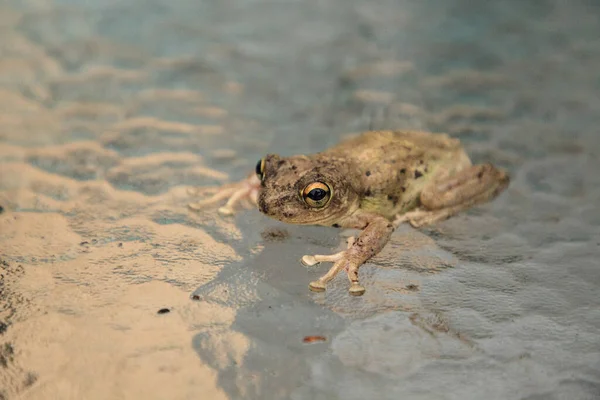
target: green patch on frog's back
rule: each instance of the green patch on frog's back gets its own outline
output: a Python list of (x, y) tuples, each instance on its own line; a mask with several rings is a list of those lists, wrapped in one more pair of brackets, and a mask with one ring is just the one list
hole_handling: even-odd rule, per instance
[(361, 198), (360, 207), (362, 210), (382, 215), (389, 219), (393, 219), (396, 216), (416, 209), (420, 204), (420, 196), (421, 192), (431, 181), (437, 168), (424, 169), (422, 164), (416, 162), (416, 165), (411, 165), (406, 168), (408, 179), (399, 180), (398, 184), (379, 188), (367, 188)]
[(361, 200), (360, 205), (360, 209), (364, 211), (379, 214), (389, 219), (393, 219), (396, 215), (404, 213), (414, 209), (418, 206), (419, 203), (418, 196), (402, 196), (395, 194), (380, 193), (369, 196), (364, 196)]

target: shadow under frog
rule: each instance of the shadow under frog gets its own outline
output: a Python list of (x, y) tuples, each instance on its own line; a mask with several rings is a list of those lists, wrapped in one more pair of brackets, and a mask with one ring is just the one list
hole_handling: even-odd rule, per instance
[[(348, 379), (353, 376), (357, 385), (368, 386), (371, 394), (384, 389), (400, 390), (399, 386), (387, 377), (367, 372), (358, 367), (348, 367), (332, 349), (341, 333), (346, 338), (364, 327), (370, 318), (380, 318), (382, 326), (388, 323), (402, 335), (407, 331), (427, 342), (425, 348), (438, 345), (429, 328), (414, 323), (415, 311), (421, 310), (418, 290), (410, 293), (387, 292), (381, 297), (374, 293), (383, 291), (379, 288), (368, 296), (359, 297), (347, 296), (345, 290), (332, 290), (320, 293), (306, 291), (304, 281), (307, 273), (315, 275), (319, 272), (293, 265), (308, 247), (313, 251), (321, 251), (339, 245), (339, 229), (288, 225), (276, 222), (271, 223), (261, 230), (257, 230), (256, 218), (261, 218), (255, 211), (238, 218), (236, 222), (243, 233), (240, 241), (233, 244), (236, 250), (242, 257), (241, 261), (225, 266), (213, 280), (194, 291), (192, 298), (198, 301), (232, 309), (235, 313), (235, 319), (231, 325), (198, 326), (199, 331), (192, 340), (192, 346), (202, 360), (217, 372), (219, 386), (233, 399), (293, 398), (294, 394), (302, 398), (322, 399), (337, 398), (344, 389), (331, 383)], [(366, 281), (377, 287), (372, 279), (376, 278), (378, 282), (389, 280), (397, 282), (408, 275), (427, 281), (432, 274), (427, 272), (367, 265), (364, 270)], [(357, 333), (357, 346), (369, 344), (369, 339)], [(319, 335), (326, 340), (305, 343), (303, 338)], [(446, 332), (441, 332), (446, 340), (461, 341)], [(426, 247), (424, 252), (440, 252), (440, 249)], [(417, 359), (410, 362), (420, 364), (428, 360)], [(336, 280), (333, 285), (343, 286), (343, 280)], [(258, 252), (252, 251), (258, 246), (265, 246)], [(399, 364), (405, 359), (398, 354)], [(350, 353), (342, 349), (342, 356)]]
[[(334, 247), (338, 241), (337, 230), (311, 227), (290, 227), (276, 222), (260, 233), (250, 218), (242, 217), (237, 220), (243, 233), (243, 239), (233, 245), (242, 255), (242, 261), (224, 267), (215, 279), (195, 290), (191, 297), (201, 302), (217, 304), (235, 310), (235, 320), (231, 325), (198, 327), (202, 331), (194, 336), (192, 346), (202, 360), (217, 371), (219, 384), (231, 398), (265, 399), (270, 398), (288, 398), (311, 374), (312, 365), (319, 359), (327, 358), (327, 364), (339, 364), (335, 357), (327, 353), (331, 339), (343, 331), (349, 322), (340, 315), (315, 303), (313, 296), (302, 283), (307, 269), (293, 267), (306, 243), (313, 243), (315, 249), (324, 250), (327, 246)], [(316, 335), (327, 339), (321, 342), (304, 343), (303, 338)], [(265, 248), (253, 256), (250, 250), (263, 243)], [(239, 339), (241, 334), (248, 345), (240, 350)]]

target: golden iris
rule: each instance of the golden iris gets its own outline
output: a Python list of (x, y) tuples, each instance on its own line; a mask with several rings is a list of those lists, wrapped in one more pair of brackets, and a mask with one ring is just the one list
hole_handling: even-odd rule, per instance
[(332, 195), (332, 191), (330, 187), (326, 184), (322, 182), (315, 182), (308, 185), (302, 190), (301, 195), (303, 199), (306, 204), (313, 208), (322, 208), (327, 205), (330, 200)]

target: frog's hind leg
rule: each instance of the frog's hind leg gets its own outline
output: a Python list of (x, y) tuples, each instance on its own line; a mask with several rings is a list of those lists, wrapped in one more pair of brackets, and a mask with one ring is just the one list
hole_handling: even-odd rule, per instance
[(394, 222), (395, 227), (401, 223), (408, 222), (414, 227), (419, 227), (431, 224), (447, 219), (468, 208), (490, 201), (501, 193), (509, 185), (509, 176), (503, 171), (490, 164), (484, 164), (467, 167), (451, 176), (441, 176), (430, 185), (424, 188), (420, 195), (420, 207), (416, 210), (400, 215)]

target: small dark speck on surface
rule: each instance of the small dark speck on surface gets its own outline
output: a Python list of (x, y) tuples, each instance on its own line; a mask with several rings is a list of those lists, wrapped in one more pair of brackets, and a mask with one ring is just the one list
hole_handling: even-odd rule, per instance
[(415, 179), (417, 179), (423, 176), (421, 172), (417, 170), (416, 169), (414, 175)]
[(36, 374), (31, 372), (28, 372), (23, 383), (24, 387), (26, 387), (26, 388), (31, 386), (36, 382), (38, 378)]
[(200, 296), (198, 295), (194, 295), (190, 298), (195, 301), (199, 301), (200, 300)]
[(282, 241), (288, 238), (289, 238), (289, 233), (287, 230), (279, 228), (266, 228), (261, 234), (262, 238), (267, 241), (273, 242)]
[(157, 311), (157, 314), (165, 314), (170, 313), (171, 310), (168, 308), (162, 308)]
[(413, 291), (417, 291), (419, 289), (418, 285), (412, 284), (408, 284), (406, 287), (407, 290)]
[(84, 245), (88, 245), (90, 243), (87, 241), (83, 241), (78, 244), (82, 246)]
[(0, 205), (0, 213), (1, 215), (4, 211), (4, 207)]
[(122, 242), (118, 244), (118, 247), (123, 247), (123, 243)]

